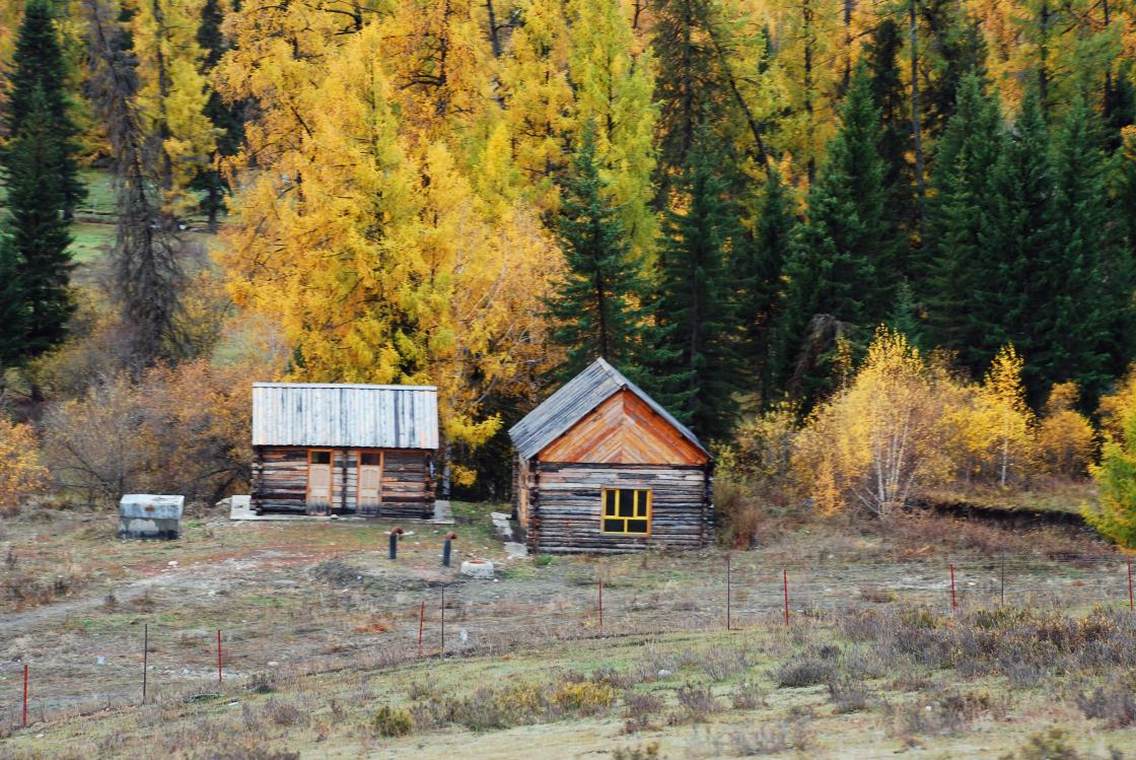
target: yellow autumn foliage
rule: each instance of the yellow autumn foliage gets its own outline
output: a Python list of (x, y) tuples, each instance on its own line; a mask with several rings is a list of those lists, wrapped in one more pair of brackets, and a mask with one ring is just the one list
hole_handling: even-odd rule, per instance
[(26, 498), (47, 486), (48, 472), (41, 463), (37, 436), (31, 426), (21, 423), (14, 423), (0, 416), (0, 514), (15, 512)]
[(828, 514), (855, 506), (882, 517), (901, 507), (922, 490), (949, 477), (952, 465), (941, 444), (944, 434), (944, 387), (950, 384), (946, 374), (933, 367), (903, 334), (881, 326), (876, 333), (864, 361), (851, 381), (811, 414), (793, 449), (793, 466), (799, 481), (807, 486), (817, 511)]
[(1080, 392), (1076, 383), (1066, 382), (1053, 385), (1037, 430), (1037, 448), (1040, 459), (1049, 473), (1056, 476), (1073, 479), (1086, 477), (1096, 448), (1095, 432), (1090, 421), (1076, 410)]

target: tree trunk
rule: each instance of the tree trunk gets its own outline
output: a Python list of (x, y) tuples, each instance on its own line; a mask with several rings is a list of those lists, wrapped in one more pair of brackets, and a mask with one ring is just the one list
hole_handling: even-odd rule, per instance
[(910, 52), (911, 58), (911, 114), (914, 160), (914, 177), (916, 189), (916, 229), (918, 237), (922, 241), (922, 226), (924, 215), (925, 185), (925, 175), (921, 128), (921, 108), (918, 69), (919, 68), (916, 0), (910, 0), (909, 9)]

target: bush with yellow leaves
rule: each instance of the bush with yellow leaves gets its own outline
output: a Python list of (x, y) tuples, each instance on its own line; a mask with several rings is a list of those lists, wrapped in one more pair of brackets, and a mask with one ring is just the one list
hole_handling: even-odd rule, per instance
[(0, 416), (0, 514), (14, 514), (26, 498), (42, 489), (47, 483), (47, 470), (41, 465), (37, 436), (28, 424), (14, 423)]
[(1096, 447), (1095, 432), (1090, 421), (1075, 409), (1080, 392), (1076, 382), (1057, 383), (1052, 387), (1037, 432), (1037, 447), (1040, 458), (1046, 470), (1051, 474), (1062, 478), (1079, 479), (1087, 475)]

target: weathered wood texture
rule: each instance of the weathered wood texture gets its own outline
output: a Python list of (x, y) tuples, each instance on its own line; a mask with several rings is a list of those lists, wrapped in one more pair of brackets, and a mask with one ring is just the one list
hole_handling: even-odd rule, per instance
[[(537, 553), (567, 553), (580, 552), (609, 553), (637, 551), (652, 547), (688, 549), (706, 545), (712, 538), (714, 516), (710, 496), (710, 465), (662, 465), (585, 463), (530, 462), (526, 484), (530, 507), (526, 528), (530, 551)], [(651, 535), (641, 536), (606, 534), (601, 531), (602, 491), (604, 487), (650, 489), (652, 493)]]
[(624, 389), (611, 396), (538, 454), (537, 459), (546, 462), (571, 462), (702, 465), (708, 461), (708, 456), (690, 442), (668, 421), (629, 390)]
[(357, 495), (359, 454), (358, 449), (335, 449), (332, 454), (332, 492), (330, 504), (309, 504), (307, 499), (308, 449), (295, 447), (255, 447), (251, 486), (251, 508), (257, 511), (284, 511), (306, 513), (325, 513), (329, 510), (344, 513), (357, 513), (373, 516), (417, 518), (433, 518), (434, 492), (431, 465), (432, 452), (417, 450), (384, 450), (380, 497), (380, 503), (359, 507)]

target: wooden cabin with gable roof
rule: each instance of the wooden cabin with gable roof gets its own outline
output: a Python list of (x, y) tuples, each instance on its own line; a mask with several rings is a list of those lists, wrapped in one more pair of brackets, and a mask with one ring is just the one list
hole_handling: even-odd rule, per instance
[(508, 431), (516, 451), (514, 466), (514, 509), (532, 553), (623, 552), (642, 550), (649, 547), (699, 548), (713, 541), (714, 511), (711, 495), (712, 457), (696, 436), (630, 380), (601, 358), (574, 377)]

